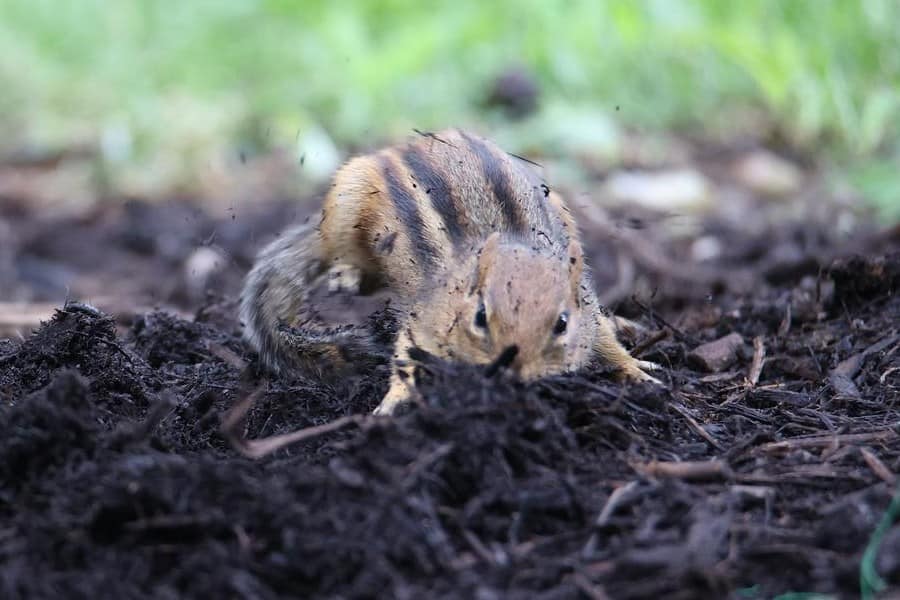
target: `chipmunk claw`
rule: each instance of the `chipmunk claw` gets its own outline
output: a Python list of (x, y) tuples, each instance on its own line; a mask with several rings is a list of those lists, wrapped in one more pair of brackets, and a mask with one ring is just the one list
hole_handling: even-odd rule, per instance
[(662, 370), (662, 366), (657, 363), (651, 361), (637, 360), (636, 362), (638, 367), (642, 370), (648, 370), (655, 371)]
[(372, 414), (376, 416), (391, 416), (396, 405), (396, 403), (392, 404), (383, 401), (373, 410)]
[(642, 383), (647, 382), (662, 386), (664, 385), (662, 381), (644, 371), (658, 371), (663, 369), (659, 364), (649, 361), (637, 360), (636, 358), (633, 362), (622, 369), (622, 375), (624, 379), (634, 382)]
[(396, 394), (398, 393), (390, 393), (394, 391), (393, 388), (382, 400), (378, 406), (373, 410), (372, 414), (378, 416), (392, 416), (396, 408), (408, 400), (408, 393)]

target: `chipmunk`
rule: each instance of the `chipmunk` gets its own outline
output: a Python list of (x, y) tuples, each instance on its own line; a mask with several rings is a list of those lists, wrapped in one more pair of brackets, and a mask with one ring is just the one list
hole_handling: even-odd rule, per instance
[[(262, 250), (246, 279), (239, 308), (247, 340), (258, 351), (263, 362), (275, 372), (306, 367), (297, 347), (301, 342), (282, 325), (293, 325), (308, 298), (310, 283), (325, 274), (333, 277), (331, 286), (357, 291), (364, 278), (391, 289), (402, 304), (402, 316), (394, 350), (390, 385), (375, 414), (389, 414), (414, 391), (410, 350), (415, 347), (435, 356), (477, 364), (490, 364), (503, 354), (514, 372), (526, 380), (577, 369), (598, 357), (630, 380), (657, 381), (645, 372), (658, 366), (632, 357), (616, 338), (616, 319), (599, 305), (584, 258), (575, 220), (560, 195), (550, 189), (529, 162), (502, 151), (491, 142), (461, 130), (421, 134), (401, 145), (351, 159), (337, 171), (324, 203), (319, 224), (295, 226)], [(326, 335), (314, 335), (311, 344), (340, 346), (356, 344), (343, 328)], [(340, 359), (340, 352), (333, 351), (330, 358)]]

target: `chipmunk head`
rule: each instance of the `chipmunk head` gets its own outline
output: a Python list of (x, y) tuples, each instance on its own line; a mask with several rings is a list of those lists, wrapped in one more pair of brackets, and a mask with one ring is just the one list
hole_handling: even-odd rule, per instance
[(446, 306), (442, 308), (450, 319), (448, 329), (433, 332), (434, 346), (441, 354), (453, 359), (479, 364), (492, 363), (506, 352), (506, 356), (515, 355), (508, 366), (525, 380), (561, 372), (585, 362), (591, 351), (581, 305), (581, 288), (583, 257), (580, 244), (573, 239), (564, 255), (543, 252), (518, 242), (501, 239), (500, 234), (494, 232), (480, 250), (473, 268), (471, 262), (460, 272), (453, 293), (446, 296)]

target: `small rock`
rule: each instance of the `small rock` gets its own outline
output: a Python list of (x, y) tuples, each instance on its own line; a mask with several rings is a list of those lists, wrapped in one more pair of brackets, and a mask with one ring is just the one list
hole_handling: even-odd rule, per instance
[(691, 257), (694, 262), (700, 262), (709, 261), (719, 257), (722, 253), (723, 249), (722, 243), (717, 236), (711, 235), (707, 235), (698, 238), (692, 243), (690, 249)]
[(736, 177), (741, 184), (758, 194), (771, 197), (783, 197), (798, 192), (804, 179), (801, 172), (796, 166), (771, 152), (764, 150), (757, 150), (739, 160), (734, 166), (733, 170)]
[(732, 333), (724, 337), (697, 347), (688, 355), (688, 361), (694, 366), (708, 372), (719, 372), (733, 364), (737, 357), (737, 353), (744, 343), (742, 336), (737, 333)]
[(605, 191), (614, 202), (622, 204), (636, 204), (659, 211), (697, 211), (706, 208), (710, 203), (710, 183), (700, 172), (688, 169), (675, 170), (655, 172), (621, 172), (611, 175), (605, 184)]

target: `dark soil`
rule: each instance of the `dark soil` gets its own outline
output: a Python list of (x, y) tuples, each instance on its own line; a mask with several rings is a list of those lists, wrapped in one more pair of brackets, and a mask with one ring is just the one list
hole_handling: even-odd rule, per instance
[[(255, 397), (243, 434), (258, 439), (371, 411), (386, 388), (386, 366), (337, 381), (306, 377), (276, 379), (260, 374), (235, 322), (235, 292), (263, 239), (303, 210), (286, 201), (215, 219), (188, 201), (116, 204), (77, 218), (41, 219), (9, 199), (0, 203), (0, 214), (16, 233), (5, 280), (0, 267), (0, 300), (54, 300), (63, 294), (111, 307), (117, 319), (80, 304), (68, 304), (31, 336), (0, 341), (0, 595), (4, 598), (478, 598), (768, 598), (791, 590), (857, 597), (863, 553), (890, 503), (900, 463), (900, 248), (896, 238), (871, 232), (843, 242), (823, 221), (795, 219), (752, 235), (711, 218), (702, 227), (728, 244), (700, 278), (656, 272), (638, 259), (633, 289), (650, 291), (620, 298), (619, 309), (649, 327), (634, 340), (642, 358), (660, 363), (667, 388), (618, 385), (599, 367), (526, 385), (476, 368), (431, 362), (419, 373), (425, 402), (392, 419), (365, 418), (256, 461), (240, 456), (219, 431), (221, 419), (236, 402)], [(589, 230), (601, 294), (616, 282), (615, 253), (628, 260), (628, 250)], [(874, 559), (877, 572), (889, 584), (900, 584), (900, 524), (889, 528)], [(184, 262), (199, 247), (214, 247), (227, 261), (197, 287)], [(732, 355), (716, 357), (718, 373), (707, 373), (703, 344), (734, 333), (741, 335)], [(649, 229), (632, 229), (682, 265), (685, 248)], [(391, 336), (390, 317), (374, 316), (385, 344)]]

